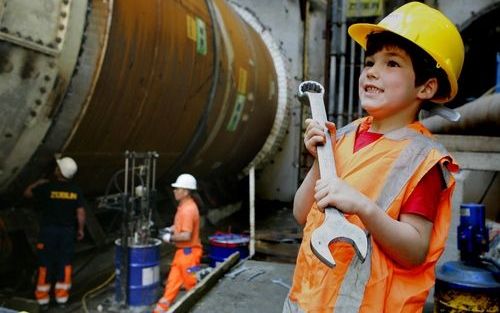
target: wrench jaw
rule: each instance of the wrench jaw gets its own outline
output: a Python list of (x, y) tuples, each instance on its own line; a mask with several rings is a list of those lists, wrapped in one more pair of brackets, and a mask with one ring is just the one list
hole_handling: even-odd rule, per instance
[(305, 99), (307, 96), (306, 92), (313, 93), (318, 93), (323, 95), (324, 93), (324, 88), (320, 83), (313, 81), (303, 81), (299, 86), (298, 97), (301, 99)]
[(337, 265), (331, 254), (329, 247), (330, 242), (325, 241), (323, 236), (315, 230), (312, 234), (310, 243), (311, 249), (317, 258), (326, 265), (331, 268), (333, 268)]
[(311, 249), (316, 256), (326, 265), (331, 268), (335, 268), (336, 263), (332, 256), (329, 246), (330, 244), (341, 241), (350, 244), (354, 249), (358, 257), (361, 261), (363, 264), (367, 255), (367, 245), (363, 245), (361, 240), (360, 246), (356, 245), (354, 241), (348, 238), (338, 238), (332, 239), (329, 243), (325, 245), (324, 240), (317, 237), (321, 237), (317, 232), (313, 232), (310, 243)]
[(325, 219), (322, 225), (317, 228), (312, 232), (311, 239), (311, 248), (313, 252), (323, 263), (332, 268), (336, 265), (329, 249), (331, 243), (340, 241), (348, 243), (352, 246), (360, 260), (364, 262), (367, 256), (368, 244), (368, 239), (365, 232), (357, 226), (347, 221), (343, 215), (337, 209), (327, 208), (325, 211)]

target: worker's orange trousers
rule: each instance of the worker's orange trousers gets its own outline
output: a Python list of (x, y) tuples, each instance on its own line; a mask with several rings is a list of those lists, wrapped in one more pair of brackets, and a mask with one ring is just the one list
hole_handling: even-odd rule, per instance
[(157, 310), (154, 312), (159, 312), (163, 310), (167, 310), (169, 305), (174, 301), (182, 285), (187, 291), (195, 286), (197, 281), (194, 269), (200, 262), (202, 254), (202, 249), (197, 247), (198, 248), (178, 248), (174, 256), (168, 276), (164, 294), (158, 303)]

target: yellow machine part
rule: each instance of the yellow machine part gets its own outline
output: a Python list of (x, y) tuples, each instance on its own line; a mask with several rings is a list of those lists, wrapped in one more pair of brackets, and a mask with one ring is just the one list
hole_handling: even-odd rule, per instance
[(499, 295), (487, 294), (479, 293), (475, 292), (475, 293), (465, 291), (449, 289), (447, 290), (442, 290), (436, 289), (435, 294), (435, 304), (434, 313), (449, 313), (482, 312), (493, 313), (500, 312), (499, 299)]

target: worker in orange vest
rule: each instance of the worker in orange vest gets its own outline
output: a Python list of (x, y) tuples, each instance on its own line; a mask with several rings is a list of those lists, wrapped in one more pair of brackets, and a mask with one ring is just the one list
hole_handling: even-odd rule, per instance
[(28, 198), (34, 198), (41, 211), (40, 229), (37, 247), (39, 263), (38, 276), (35, 294), (36, 299), (42, 311), (47, 310), (50, 302), (50, 291), (55, 281), (55, 300), (62, 307), (68, 301), (72, 280), (72, 259), (74, 251), (74, 239), (82, 240), (84, 236), (85, 214), (84, 205), (85, 201), (81, 189), (71, 181), (77, 171), (77, 164), (71, 157), (65, 157), (56, 160), (57, 165), (54, 172), (54, 180), (41, 179), (28, 186), (23, 195)]
[[(458, 30), (442, 13), (422, 3), (411, 2), (397, 9), (377, 24), (353, 24), (348, 31), (350, 36), (366, 50), (364, 67), (359, 78), (359, 102), (369, 115), (337, 130), (332, 122), (322, 125), (312, 120), (306, 120), (305, 147), (316, 158), (317, 147), (325, 141), (324, 129), (328, 128), (332, 137), (339, 178), (320, 179), (317, 159), (294, 196), (293, 212), (298, 223), (305, 224), (303, 239), (297, 259), (292, 287), (284, 305), (283, 312), (388, 312), (422, 312), (429, 290), (433, 286), (435, 265), (444, 249), (450, 223), (451, 197), (455, 181), (450, 173), (459, 169), (448, 152), (432, 138), (431, 134), (416, 118), (423, 107), (451, 120), (459, 119), (458, 113), (446, 108), (442, 104), (454, 98), (458, 90), (457, 81), (463, 64), (464, 46)], [(362, 262), (348, 243), (337, 242), (330, 245), (330, 251), (336, 263), (335, 268), (329, 268), (314, 255), (310, 247), (311, 233), (323, 223), (325, 207), (335, 207), (343, 212), (348, 220), (365, 230), (369, 245), (366, 260)]]
[(174, 219), (174, 224), (168, 228), (169, 231), (162, 238), (164, 242), (175, 244), (177, 249), (173, 258), (167, 280), (164, 294), (158, 302), (153, 312), (156, 313), (162, 313), (166, 312), (175, 299), (182, 285), (187, 290), (194, 287), (197, 281), (195, 270), (200, 263), (202, 254), (202, 247), (199, 236), (200, 221), (198, 205), (193, 197), (197, 187), (196, 179), (191, 174), (181, 174), (171, 186), (174, 188), (174, 195), (179, 204)]

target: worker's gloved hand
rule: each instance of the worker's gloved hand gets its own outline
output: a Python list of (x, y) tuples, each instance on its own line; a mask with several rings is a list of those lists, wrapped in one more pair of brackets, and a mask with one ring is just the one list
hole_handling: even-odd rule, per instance
[(172, 242), (171, 241), (172, 234), (169, 232), (165, 233), (164, 233), (161, 238), (164, 242), (168, 243)]
[(166, 227), (162, 228), (158, 229), (158, 230), (160, 237), (164, 234), (167, 233), (173, 233), (173, 231), (172, 227)]

